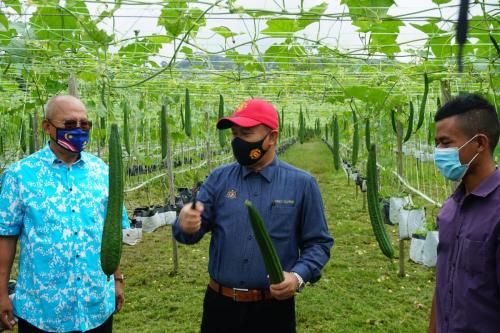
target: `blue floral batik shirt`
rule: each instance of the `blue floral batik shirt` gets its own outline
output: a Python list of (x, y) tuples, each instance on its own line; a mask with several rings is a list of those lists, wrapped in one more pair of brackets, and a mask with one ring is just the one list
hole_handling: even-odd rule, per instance
[[(79, 160), (69, 167), (57, 158), (48, 145), (45, 148), (11, 165), (3, 174), (0, 192), (0, 236), (19, 235), (20, 243), (19, 271), (14, 302), (14, 314), (42, 330), (58, 332), (77, 331), (86, 331), (101, 325), (115, 311), (114, 278), (108, 281), (100, 266), (100, 249), (108, 196), (108, 167), (102, 160), (83, 151)], [(129, 224), (125, 208), (122, 217), (123, 228), (127, 228)]]

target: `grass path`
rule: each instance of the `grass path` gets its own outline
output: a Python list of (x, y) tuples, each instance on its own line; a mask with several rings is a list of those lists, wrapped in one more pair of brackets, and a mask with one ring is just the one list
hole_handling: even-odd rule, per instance
[[(392, 264), (381, 254), (373, 235), (367, 213), (363, 209), (362, 193), (356, 194), (355, 187), (348, 183), (343, 171), (333, 171), (331, 154), (322, 142), (313, 142), (293, 146), (282, 159), (313, 174), (320, 185), (330, 230), (335, 239), (332, 257), (324, 269), (322, 279), (314, 285), (308, 285), (297, 298), (297, 312), (298, 332), (409, 332), (413, 333), (425, 331), (434, 284), (434, 271), (409, 262), (406, 266), (408, 277), (397, 278), (397, 263)], [(170, 228), (162, 228), (154, 233), (144, 235), (142, 244), (134, 247), (125, 247), (121, 270), (126, 276), (126, 303), (121, 313), (115, 317), (115, 332), (198, 332), (201, 315), (203, 295), (208, 280), (207, 263), (209, 236), (194, 246), (179, 245), (180, 270), (177, 275), (171, 276), (172, 269)], [(394, 246), (396, 246), (396, 229), (389, 226), (388, 231), (392, 236)]]

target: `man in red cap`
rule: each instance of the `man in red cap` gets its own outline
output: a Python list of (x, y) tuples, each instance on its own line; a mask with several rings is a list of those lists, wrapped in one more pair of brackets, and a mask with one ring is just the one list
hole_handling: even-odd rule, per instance
[[(210, 281), (205, 295), (201, 333), (250, 332), (296, 332), (294, 294), (302, 290), (307, 282), (317, 282), (321, 275), (321, 270), (329, 258), (333, 240), (329, 233), (324, 213), (321, 195), (317, 183), (311, 175), (279, 160), (275, 152), (278, 136), (278, 116), (274, 107), (264, 100), (252, 99), (242, 103), (231, 117), (219, 119), (217, 129), (231, 128), (233, 138), (231, 144), (237, 162), (217, 168), (209, 176), (200, 189), (195, 209), (189, 204), (183, 207), (172, 229), (176, 239), (185, 244), (195, 244), (208, 232), (212, 232), (209, 254), (209, 267)], [(260, 213), (273, 242), (284, 270), (284, 281), (278, 284), (270, 284), (267, 272), (250, 224), (244, 201), (250, 200)]]

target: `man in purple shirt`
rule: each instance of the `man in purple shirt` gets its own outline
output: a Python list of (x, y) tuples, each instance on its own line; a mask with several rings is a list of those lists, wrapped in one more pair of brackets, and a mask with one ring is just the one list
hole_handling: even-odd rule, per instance
[(437, 218), (439, 238), (435, 296), (433, 300), (429, 332), (500, 332), (500, 170), (495, 166), (494, 153), (499, 139), (500, 127), (498, 117), (494, 107), (480, 95), (468, 94), (453, 99), (438, 110), (435, 117), (436, 125), (436, 139), (435, 162), (441, 173), (448, 179), (461, 182), (453, 194), (444, 204)]

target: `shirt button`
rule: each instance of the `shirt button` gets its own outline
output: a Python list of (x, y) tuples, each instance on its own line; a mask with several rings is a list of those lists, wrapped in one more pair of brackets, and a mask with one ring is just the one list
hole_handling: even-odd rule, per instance
[(452, 294), (452, 290), (450, 288), (449, 293), (450, 294)]
[(73, 214), (75, 211), (75, 209), (72, 209)]
[(81, 256), (78, 254), (77, 253), (76, 258), (79, 258)]
[(79, 233), (75, 231), (74, 234), (75, 236)]
[(248, 263), (248, 259), (243, 259), (243, 263)]
[(77, 280), (80, 281), (82, 279), (79, 277), (77, 277)]
[(252, 236), (250, 235), (246, 238), (248, 238), (248, 240), (252, 240)]
[(72, 187), (68, 190), (72, 191), (73, 190)]

